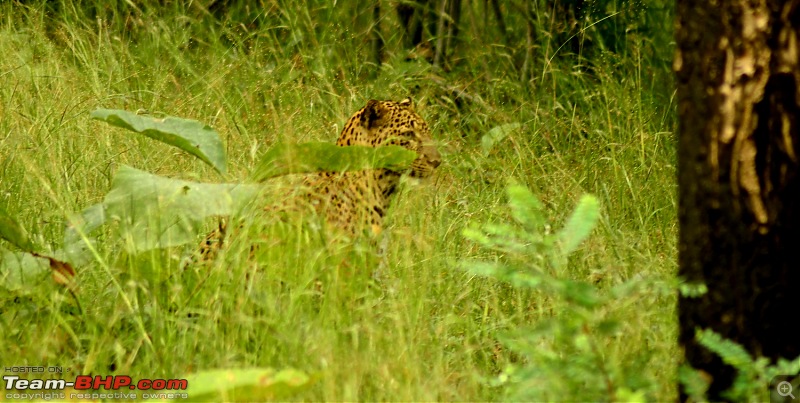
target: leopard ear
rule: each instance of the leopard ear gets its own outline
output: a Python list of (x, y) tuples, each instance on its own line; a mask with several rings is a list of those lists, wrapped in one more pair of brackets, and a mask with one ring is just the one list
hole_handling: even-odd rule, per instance
[(361, 121), (362, 125), (368, 129), (379, 125), (383, 123), (383, 121), (387, 114), (387, 110), (383, 103), (379, 101), (375, 100), (369, 100), (367, 104), (364, 109), (364, 113), (362, 114)]
[(409, 97), (408, 97), (397, 103), (401, 106), (407, 108), (412, 109), (414, 108), (414, 104), (413, 100)]

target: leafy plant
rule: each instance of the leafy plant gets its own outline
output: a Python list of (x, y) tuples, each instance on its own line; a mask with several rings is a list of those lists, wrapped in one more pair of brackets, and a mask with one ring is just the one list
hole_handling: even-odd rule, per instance
[(194, 120), (185, 119), (168, 116), (161, 118), (156, 118), (149, 116), (144, 116), (124, 110), (98, 109), (91, 113), (91, 118), (144, 135), (153, 139), (178, 148), (198, 158), (212, 167), (221, 174), (226, 174), (226, 160), (223, 146), (218, 134), (209, 126)]
[(553, 233), (549, 228), (542, 203), (524, 186), (512, 182), (506, 189), (512, 222), (474, 225), (464, 231), (464, 236), (483, 247), (497, 253), (496, 261), (462, 261), (462, 267), (472, 274), (504, 281), (516, 287), (543, 294), (553, 305), (545, 308), (554, 314), (544, 316), (531, 326), (509, 331), (500, 338), (507, 347), (526, 358), (522, 364), (509, 366), (502, 374), (492, 381), (492, 385), (508, 387), (508, 397), (514, 400), (605, 400), (644, 401), (650, 382), (638, 376), (641, 363), (631, 365), (615, 364), (607, 361), (604, 352), (604, 340), (616, 337), (619, 321), (609, 311), (614, 300), (628, 295), (643, 285), (641, 281), (633, 280), (613, 288), (610, 293), (604, 294), (588, 282), (572, 279), (567, 258), (590, 235), (599, 218), (599, 207), (597, 199), (590, 195), (583, 196), (563, 228)]
[[(64, 243), (68, 261), (78, 264), (86, 262), (90, 257), (92, 241), (89, 234), (110, 220), (119, 223), (119, 237), (130, 241), (125, 244), (131, 253), (183, 245), (194, 240), (204, 221), (211, 217), (232, 215), (251, 201), (263, 187), (255, 184), (237, 183), (210, 184), (174, 179), (152, 174), (122, 165), (113, 180), (111, 188), (101, 204), (90, 206), (72, 219), (64, 235)], [(326, 143), (308, 143), (295, 145), (279, 144), (267, 151), (257, 165), (251, 179), (259, 182), (286, 174), (385, 168), (398, 170), (408, 168), (417, 154), (398, 146), (372, 147), (359, 146), (341, 147)], [(184, 151), (213, 167), (217, 172), (226, 173), (226, 161), (222, 143), (216, 131), (196, 121), (167, 116), (160, 118), (119, 110), (99, 109), (91, 113), (92, 118), (141, 134)], [(33, 245), (24, 232), (5, 212), (0, 211), (0, 236), (30, 254), (34, 253)], [(73, 272), (69, 263), (50, 260), (55, 273)], [(31, 264), (24, 265), (20, 263), (14, 267), (28, 271), (35, 270)]]
[[(732, 401), (762, 401), (771, 400), (767, 393), (772, 391), (774, 379), (779, 376), (793, 377), (800, 374), (800, 356), (792, 360), (780, 359), (771, 366), (771, 359), (764, 357), (753, 358), (744, 347), (733, 341), (727, 339), (710, 329), (698, 329), (695, 336), (699, 343), (722, 358), (724, 363), (733, 367), (738, 372), (732, 385), (725, 393), (726, 397)], [(679, 370), (679, 381), (684, 384), (692, 399), (696, 401), (706, 401), (705, 393), (709, 385), (709, 380), (698, 371), (684, 365)], [(766, 385), (772, 385), (769, 389), (765, 388)]]
[(4, 209), (0, 208), (0, 238), (4, 239), (21, 250), (21, 254), (0, 249), (0, 268), (7, 268), (0, 276), (4, 285), (9, 288), (18, 288), (27, 281), (35, 280), (42, 271), (41, 261), (33, 258), (44, 259), (48, 261), (53, 280), (58, 284), (65, 286), (72, 292), (74, 285), (75, 270), (70, 263), (56, 257), (52, 254), (40, 252), (41, 248), (34, 244), (25, 231)]

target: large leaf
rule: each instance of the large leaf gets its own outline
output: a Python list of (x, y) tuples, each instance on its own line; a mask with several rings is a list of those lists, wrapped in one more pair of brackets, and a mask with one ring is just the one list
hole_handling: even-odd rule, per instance
[(62, 249), (55, 252), (56, 256), (70, 262), (77, 267), (87, 263), (91, 260), (90, 248), (94, 248), (96, 243), (94, 238), (90, 236), (91, 232), (105, 224), (106, 220), (105, 211), (105, 206), (102, 202), (86, 208), (77, 215), (71, 215), (68, 219), (68, 223), (64, 231), (63, 244)]
[[(103, 201), (104, 210), (103, 219), (111, 219), (119, 222), (122, 236), (129, 241), (126, 247), (139, 252), (151, 249), (182, 245), (195, 240), (196, 234), (207, 217), (230, 215), (257, 196), (260, 186), (243, 184), (213, 184), (199, 183), (163, 177), (122, 165), (112, 182), (112, 188)], [(86, 222), (95, 222), (100, 219), (98, 212), (92, 211)], [(86, 228), (75, 231), (87, 233)]]
[(308, 387), (312, 382), (310, 377), (301, 371), (290, 369), (279, 371), (269, 368), (246, 368), (244, 369), (210, 370), (186, 376), (188, 387), (185, 392), (188, 396), (188, 401), (196, 402), (217, 401), (243, 401), (247, 402), (289, 398)]
[(585, 195), (581, 197), (578, 205), (569, 218), (564, 228), (557, 234), (561, 252), (563, 256), (567, 256), (575, 250), (583, 240), (587, 238), (596, 225), (599, 217), (599, 204), (597, 198), (592, 195)]
[(12, 217), (2, 208), (0, 208), (0, 238), (4, 239), (23, 251), (30, 252), (35, 252), (35, 246), (29, 238), (25, 230), (18, 224), (16, 220)]
[(70, 264), (54, 257), (38, 253), (35, 246), (24, 230), (4, 209), (0, 209), (0, 237), (4, 239), (23, 251), (13, 252), (0, 249), (0, 285), (9, 290), (18, 290), (40, 279), (42, 274), (47, 271), (47, 266), (43, 259), (48, 260), (52, 275), (56, 283), (67, 286), (72, 286), (72, 280), (76, 273)]
[(73, 289), (75, 285), (74, 280), (76, 273), (74, 269), (70, 263), (46, 254), (42, 254), (35, 252), (11, 252), (0, 248), (0, 285), (9, 290), (19, 290), (27, 287), (42, 280), (42, 275), (47, 272), (48, 265), (45, 262), (49, 263), (50, 272), (55, 283)]
[(486, 134), (481, 139), (481, 143), (484, 155), (488, 155), (493, 147), (504, 139), (511, 133), (521, 127), (521, 124), (517, 123), (510, 123), (503, 125), (494, 127)]
[(34, 257), (32, 254), (23, 252), (13, 252), (0, 248), (0, 286), (8, 290), (16, 291), (28, 289), (33, 285), (43, 281), (50, 270), (48, 270), (49, 266), (46, 260)]
[(342, 147), (331, 143), (313, 142), (298, 144), (279, 144), (273, 147), (261, 158), (252, 176), (254, 181), (261, 181), (278, 176), (295, 173), (307, 173), (324, 171), (337, 172), (384, 168), (396, 171), (407, 169), (417, 157), (416, 153), (399, 146), (385, 146), (381, 147), (353, 146)]
[(226, 161), (224, 149), (219, 135), (210, 127), (197, 121), (168, 116), (163, 118), (138, 115), (129, 111), (108, 109), (97, 109), (91, 113), (91, 118), (107, 122), (112, 125), (143, 134), (154, 139), (176, 147), (200, 159), (213, 167), (219, 172), (224, 174), (226, 170)]

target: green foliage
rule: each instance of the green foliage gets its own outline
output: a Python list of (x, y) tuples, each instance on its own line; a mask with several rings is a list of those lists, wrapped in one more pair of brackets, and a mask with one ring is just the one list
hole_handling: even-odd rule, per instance
[(481, 139), (481, 144), (484, 155), (488, 155), (494, 146), (499, 143), (507, 137), (513, 132), (522, 126), (518, 123), (511, 123), (495, 127), (488, 131)]
[(408, 168), (417, 156), (415, 152), (394, 145), (379, 147), (356, 146), (340, 147), (330, 143), (317, 142), (291, 145), (287, 144), (279, 144), (272, 147), (263, 155), (251, 176), (253, 180), (260, 182), (278, 176), (296, 173), (308, 173), (324, 171), (331, 172), (340, 172), (371, 169), (385, 168), (396, 171), (401, 171)]
[(224, 148), (218, 134), (210, 127), (194, 120), (185, 119), (168, 116), (161, 118), (156, 118), (149, 116), (143, 116), (123, 110), (97, 109), (91, 113), (91, 118), (144, 135), (177, 148), (204, 161), (223, 175), (226, 171), (226, 162)]
[(23, 251), (32, 252), (37, 248), (29, 238), (25, 230), (17, 222), (14, 218), (7, 213), (4, 209), (0, 208), (0, 238), (4, 239)]
[(558, 234), (558, 243), (560, 247), (560, 252), (562, 256), (570, 255), (589, 235), (599, 217), (599, 213), (598, 200), (593, 196), (587, 195), (582, 197), (572, 214), (567, 221), (564, 227)]
[[(722, 358), (724, 363), (733, 367), (738, 372), (732, 386), (723, 394), (732, 401), (765, 401), (770, 400), (769, 391), (764, 385), (771, 385), (771, 381), (778, 375), (793, 376), (800, 374), (800, 356), (792, 360), (780, 359), (773, 364), (769, 358), (761, 357), (755, 359), (740, 345), (730, 340), (724, 338), (712, 330), (708, 329), (698, 329), (695, 337), (699, 343)], [(679, 372), (679, 380), (686, 388), (689, 395), (697, 401), (704, 401), (708, 383), (699, 372), (685, 365)]]
[[(679, 356), (675, 315), (676, 207), (673, 85), (671, 77), (672, 1), (594, 3), (590, 17), (565, 25), (546, 2), (498, 1), (506, 27), (504, 36), (488, 2), (464, 2), (459, 33), (452, 41), (444, 70), (421, 59), (407, 61), (403, 30), (390, 2), (382, 1), (379, 32), (387, 47), (380, 67), (372, 62), (366, 39), (373, 26), (373, 2), (212, 2), (86, 2), (72, 3), (37, 0), (0, 3), (0, 189), (0, 204), (42, 251), (78, 267), (76, 298), (86, 310), (75, 309), (73, 297), (48, 278), (47, 260), (15, 250), (4, 254), (0, 277), (0, 357), (17, 363), (54, 364), (76, 373), (122, 373), (141, 378), (168, 378), (226, 368), (298, 368), (316, 381), (285, 399), (317, 401), (499, 401), (522, 389), (519, 379), (550, 379), (556, 391), (573, 384), (575, 400), (609, 400), (610, 392), (592, 394), (599, 374), (577, 371), (592, 366), (580, 348), (597, 347), (618, 400), (674, 401)], [(221, 203), (245, 224), (214, 264), (183, 268), (180, 263), (203, 236), (184, 246), (138, 250), (136, 226), (186, 221), (131, 215), (161, 211), (193, 217), (177, 200), (185, 200), (202, 215), (213, 209), (180, 193), (181, 185), (214, 193), (249, 179), (271, 144), (332, 143), (346, 119), (369, 99), (400, 99), (412, 95), (446, 161), (428, 181), (408, 180), (390, 211), (384, 258), (376, 256), (369, 246), (337, 239), (311, 219), (274, 225), (263, 215), (261, 193), (249, 206)], [(213, 167), (182, 150), (90, 120), (89, 111), (99, 107), (117, 110), (148, 110), (195, 119), (213, 127), (225, 145), (226, 183), (220, 185)], [(548, 252), (561, 246), (551, 226), (562, 229), (581, 194), (593, 193), (603, 208), (595, 230), (556, 269)], [(542, 210), (539, 239), (541, 254), (535, 254), (518, 222), (507, 222), (506, 180), (512, 176), (537, 193)], [(460, 235), (470, 221), (492, 223), (476, 230), (509, 251), (483, 248)], [(473, 271), (505, 272), (521, 287), (451, 269), (456, 260), (471, 260)], [(558, 321), (564, 311), (589, 315), (588, 331)], [(296, 191), (278, 178), (257, 185), (282, 197)], [(526, 346), (529, 327), (545, 326), (538, 345)], [(579, 360), (556, 378), (557, 364), (572, 357)], [(108, 192), (119, 187), (112, 214), (105, 207)], [(117, 174), (126, 172), (151, 187), (138, 187)], [(538, 378), (519, 377), (522, 370), (543, 367)], [(488, 154), (481, 138), (497, 133)], [(590, 292), (562, 282), (590, 282)], [(528, 43), (527, 22), (533, 22), (535, 34)], [(537, 266), (550, 278), (525, 272)], [(533, 18), (519, 11), (530, 3)], [(216, 219), (206, 219), (205, 228), (216, 228)]]
[(609, 314), (616, 298), (627, 296), (631, 289), (642, 286), (635, 281), (618, 286), (607, 296), (600, 293), (597, 287), (584, 281), (571, 279), (567, 259), (590, 234), (597, 224), (599, 217), (599, 207), (596, 197), (584, 195), (562, 229), (552, 234), (548, 230), (547, 219), (541, 202), (524, 186), (512, 183), (506, 189), (513, 224), (491, 224), (465, 229), (464, 236), (485, 248), (498, 252), (500, 256), (495, 262), (477, 261), (464, 261), (461, 265), (470, 273), (507, 282), (514, 286), (542, 294), (553, 313), (537, 320), (535, 324), (523, 326), (508, 333), (501, 338), (508, 347), (526, 358), (526, 362), (521, 365), (510, 365), (493, 383), (497, 385), (509, 385), (508, 397), (513, 400), (611, 400), (644, 401), (652, 381), (639, 376), (642, 363), (616, 363), (607, 361), (602, 345), (619, 334), (619, 319)]
[(24, 292), (34, 285), (41, 282), (49, 272), (47, 262), (28, 253), (10, 251), (0, 248), (0, 287), (9, 291), (20, 292)]
[(708, 291), (707, 285), (704, 283), (688, 283), (684, 282), (679, 285), (678, 291), (682, 295), (688, 297), (696, 298), (706, 294)]
[[(130, 241), (125, 244), (132, 251), (142, 252), (152, 249), (184, 245), (195, 241), (206, 220), (211, 217), (232, 215), (252, 201), (261, 189), (257, 185), (239, 184), (220, 184), (200, 183), (162, 177), (122, 165), (112, 181), (112, 187), (102, 202), (103, 218), (117, 222), (121, 238)], [(87, 218), (99, 213), (93, 205), (84, 215), (85, 221), (94, 225), (101, 223), (102, 218)], [(87, 234), (92, 228), (78, 230)]]
[[(92, 239), (87, 235), (110, 221), (118, 223), (119, 238), (126, 240), (125, 247), (130, 253), (139, 253), (153, 249), (192, 244), (207, 218), (235, 214), (254, 199), (265, 187), (248, 184), (215, 184), (186, 181), (158, 176), (123, 165), (112, 181), (111, 188), (102, 203), (88, 207), (77, 217), (72, 220), (64, 235), (65, 254), (74, 265), (88, 262)], [(400, 170), (408, 168), (417, 154), (398, 146), (390, 146), (373, 148), (361, 146), (339, 147), (333, 144), (317, 142), (293, 145), (281, 144), (270, 148), (261, 159), (251, 177), (258, 182), (288, 174), (385, 168)], [(92, 118), (145, 135), (159, 141), (176, 147), (199, 158), (223, 174), (226, 162), (220, 139), (217, 133), (199, 122), (167, 116), (161, 119), (140, 116), (126, 111), (100, 109), (92, 112)], [(0, 211), (0, 220), (4, 223), (0, 235), (24, 250), (32, 251), (33, 247), (21, 227), (6, 212)]]
[(49, 261), (49, 266), (52, 270), (53, 278), (58, 284), (72, 286), (72, 279), (75, 275), (74, 268), (67, 262), (62, 261), (61, 252), (54, 255), (39, 252), (39, 248), (30, 240), (25, 230), (4, 209), (0, 208), (0, 238), (5, 239), (22, 251), (20, 252), (11, 252), (0, 247), (0, 287), (14, 291), (24, 289), (26, 285), (37, 281), (46, 270), (44, 260)]
[(259, 401), (279, 399), (285, 399), (308, 387), (311, 380), (305, 373), (292, 369), (286, 369), (279, 371), (269, 368), (243, 368), (241, 369), (208, 370), (186, 376), (189, 387), (185, 392), (189, 397), (188, 401), (196, 402), (215, 401)]
[(706, 392), (710, 385), (709, 379), (700, 372), (693, 369), (689, 366), (684, 364), (678, 368), (678, 380), (683, 386), (688, 396), (694, 401), (706, 401)]

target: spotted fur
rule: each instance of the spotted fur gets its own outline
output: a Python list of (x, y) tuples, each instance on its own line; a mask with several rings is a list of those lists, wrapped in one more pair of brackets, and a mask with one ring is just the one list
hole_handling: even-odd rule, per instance
[[(383, 220), (403, 175), (419, 178), (428, 178), (441, 163), (441, 156), (432, 141), (429, 127), (422, 117), (416, 113), (412, 100), (408, 98), (398, 102), (371, 100), (347, 121), (336, 143), (339, 146), (361, 145), (375, 147), (386, 145), (397, 145), (416, 152), (418, 156), (408, 170), (402, 172), (385, 169), (339, 172), (322, 172), (305, 178), (306, 191), (280, 205), (266, 207), (268, 213), (299, 209), (309, 205), (331, 226), (338, 227), (353, 238), (366, 233), (372, 236), (380, 234), (383, 228)], [(226, 226), (223, 220), (218, 229), (211, 232), (202, 243), (200, 253), (202, 261), (213, 259), (225, 242)]]

